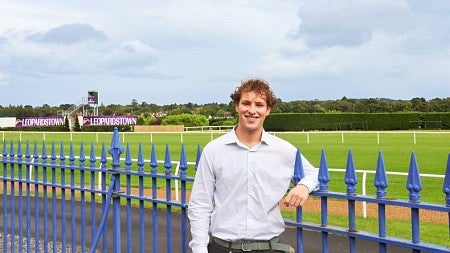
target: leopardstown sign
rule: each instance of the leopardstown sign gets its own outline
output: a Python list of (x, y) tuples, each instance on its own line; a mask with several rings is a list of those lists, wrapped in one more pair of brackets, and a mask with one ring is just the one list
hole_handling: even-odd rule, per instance
[[(119, 125), (137, 125), (137, 116), (85, 116), (83, 117), (79, 117), (81, 125), (90, 126), (99, 125), (103, 126), (112, 125), (116, 126)], [(61, 116), (55, 117), (35, 117), (15, 118), (15, 127), (44, 127), (59, 126), (63, 126), (65, 122), (65, 118)], [(73, 119), (70, 120), (73, 121)]]
[(135, 116), (87, 116), (83, 117), (83, 125), (104, 125), (102, 126), (109, 125), (136, 125), (137, 123), (137, 117)]
[(17, 127), (31, 127), (50, 126), (63, 126), (64, 124), (64, 117), (28, 117), (26, 118), (16, 118), (15, 125)]

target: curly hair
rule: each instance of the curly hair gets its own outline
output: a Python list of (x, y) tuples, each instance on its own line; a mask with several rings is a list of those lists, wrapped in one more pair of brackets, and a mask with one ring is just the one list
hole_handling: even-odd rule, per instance
[(242, 95), (242, 93), (246, 92), (250, 92), (252, 91), (265, 97), (266, 99), (267, 107), (272, 108), (276, 105), (277, 101), (277, 99), (272, 90), (269, 84), (266, 80), (258, 78), (251, 78), (241, 81), (241, 82), (240, 86), (236, 87), (235, 91), (230, 95), (230, 97), (235, 105), (238, 105)]

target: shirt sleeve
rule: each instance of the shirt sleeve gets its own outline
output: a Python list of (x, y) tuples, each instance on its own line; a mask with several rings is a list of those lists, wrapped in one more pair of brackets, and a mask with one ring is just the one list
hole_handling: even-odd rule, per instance
[(200, 160), (194, 181), (189, 203), (188, 216), (190, 223), (192, 239), (189, 244), (194, 253), (207, 253), (207, 246), (209, 242), (209, 231), (211, 215), (213, 207), (214, 176), (209, 162), (208, 161), (206, 152), (204, 151)]
[(195, 253), (208, 253), (208, 251), (207, 247), (194, 247), (193, 249), (192, 247), (192, 252)]
[(313, 166), (302, 154), (301, 156), (304, 173), (305, 176), (300, 180), (298, 184), (302, 184), (309, 188), (310, 193), (319, 189), (318, 173), (318, 169)]

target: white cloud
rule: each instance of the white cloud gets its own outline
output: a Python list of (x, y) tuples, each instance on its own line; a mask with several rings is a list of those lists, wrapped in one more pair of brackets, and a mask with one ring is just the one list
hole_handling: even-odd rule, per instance
[(154, 64), (157, 60), (157, 52), (153, 47), (138, 40), (134, 41), (128, 41), (124, 42), (118, 47), (114, 49), (104, 57), (105, 64), (107, 68), (114, 70), (121, 70), (126, 72), (119, 72), (119, 74), (126, 74), (137, 73), (138, 77), (146, 74), (146, 70)]
[[(8, 41), (0, 46), (0, 51), (4, 58), (0, 62), (0, 67), (11, 74), (30, 75), (40, 76), (41, 75), (58, 74), (67, 73), (65, 74), (81, 73), (79, 72), (87, 73), (98, 70), (96, 58), (103, 53), (103, 49), (104, 43), (97, 40), (92, 41), (86, 40), (81, 36), (75, 39), (74, 37), (65, 43), (60, 39), (52, 36), (53, 40), (49, 40), (51, 36), (46, 36), (47, 32), (25, 32), (15, 31), (4, 34)], [(55, 45), (49, 41), (58, 42)], [(44, 36), (36, 36), (41, 33)], [(41, 43), (41, 41), (46, 41), (46, 43)], [(75, 40), (79, 42), (74, 44)]]
[[(441, 20), (436, 17), (426, 15), (409, 6), (406, 2), (394, 1), (305, 1), (299, 11), (301, 22), (297, 36), (285, 41), (279, 49), (263, 57), (256, 67), (256, 71), (263, 73), (278, 81), (293, 84), (314, 84), (305, 91), (310, 95), (314, 93), (316, 97), (323, 98), (327, 97), (336, 98), (350, 94), (367, 97), (375, 96), (405, 98), (417, 96), (440, 96), (449, 92), (443, 85), (450, 80), (450, 54), (449, 26), (444, 26), (440, 22), (450, 25), (448, 17)], [(433, 88), (436, 92), (425, 91), (421, 86)]]
[[(375, 96), (405, 98), (416, 96), (441, 96), (448, 93), (450, 44), (450, 4), (446, 1), (407, 1), (371, 0), (367, 1), (347, 0), (340, 1), (306, 0), (252, 1), (248, 0), (214, 1), (210, 0), (174, 1), (91, 1), (85, 0), (70, 2), (45, 0), (34, 2), (5, 0), (0, 2), (0, 74), (0, 83), (10, 91), (30, 90), (38, 86), (55, 92), (54, 101), (67, 102), (74, 93), (85, 94), (87, 88), (100, 90), (104, 103), (110, 101), (127, 103), (134, 98), (144, 102), (151, 93), (151, 99), (170, 102), (228, 102), (228, 94), (240, 80), (250, 76), (263, 76), (280, 89), (280, 97), (284, 100), (324, 98), (339, 98), (343, 96), (366, 97)], [(45, 99), (26, 94), (19, 98), (1, 93), (0, 100), (4, 103), (15, 103), (23, 99), (34, 100), (33, 104), (38, 104)], [(59, 90), (60, 84), (71, 85), (70, 95)], [(130, 90), (115, 91), (111, 86)], [(421, 86), (434, 88), (425, 91)]]
[(35, 42), (48, 43), (52, 44), (65, 45), (74, 45), (72, 44), (88, 41), (101, 41), (106, 39), (106, 37), (102, 31), (95, 30), (91, 25), (87, 24), (80, 24), (76, 23), (74, 24), (66, 24), (53, 28), (49, 30), (44, 33), (38, 33), (27, 36), (27, 40)]
[(369, 41), (374, 31), (379, 30), (383, 30), (394, 33), (400, 33), (407, 29), (411, 21), (411, 13), (407, 3), (400, 1), (379, 0), (363, 1), (354, 0), (346, 1), (331, 1), (320, 0), (316, 1), (305, 1), (299, 11), (299, 16), (302, 21), (297, 36), (307, 42), (309, 47), (346, 46), (354, 46)]

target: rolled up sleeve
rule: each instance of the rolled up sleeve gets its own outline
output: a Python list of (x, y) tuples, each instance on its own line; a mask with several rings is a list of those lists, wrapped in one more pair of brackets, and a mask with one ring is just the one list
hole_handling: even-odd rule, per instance
[(213, 208), (214, 175), (208, 165), (208, 162), (204, 153), (199, 162), (198, 169), (196, 173), (190, 198), (188, 212), (188, 216), (190, 223), (192, 239), (189, 244), (193, 252), (194, 253), (200, 253), (207, 252), (207, 246), (209, 242), (209, 231), (211, 215)]

